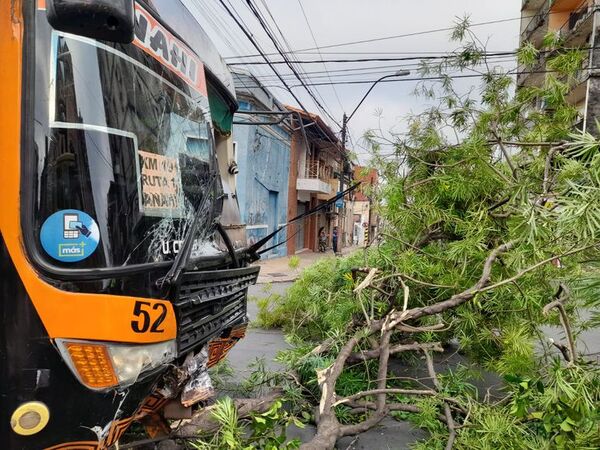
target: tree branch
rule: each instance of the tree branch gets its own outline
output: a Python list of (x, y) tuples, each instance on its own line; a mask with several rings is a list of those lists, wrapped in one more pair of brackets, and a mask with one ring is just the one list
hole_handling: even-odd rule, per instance
[[(512, 141), (502, 141), (507, 145), (513, 146), (528, 147), (550, 147), (562, 145), (565, 143), (563, 142), (534, 142)], [(489, 140), (488, 143), (491, 144), (497, 143), (497, 141)]]
[(371, 268), (368, 273), (366, 277), (363, 280), (353, 291), (355, 294), (358, 293), (370, 285), (371, 282), (376, 275), (379, 269), (375, 268)]
[[(444, 411), (446, 419), (446, 424), (449, 430), (449, 436), (448, 441), (446, 446), (446, 450), (451, 450), (456, 436), (455, 424), (451, 412), (450, 407), (446, 401), (444, 401)], [(437, 391), (440, 392), (442, 391), (442, 386), (438, 379), (434, 368), (433, 361), (431, 354), (427, 351), (424, 352), (426, 358), (428, 371), (434, 385)]]
[(436, 284), (419, 280), (412, 277), (403, 273), (392, 273), (394, 274), (387, 275), (376, 280), (378, 282), (382, 282), (388, 279), (393, 278), (401, 277), (406, 279), (416, 284), (419, 284), (424, 286), (437, 288), (454, 289), (457, 287), (455, 286)]
[[(418, 406), (413, 404), (397, 403), (388, 403), (387, 407), (389, 411), (400, 411), (419, 414), (423, 410)], [(352, 402), (347, 406), (351, 406), (354, 409), (350, 412), (357, 413), (364, 413), (368, 410), (374, 410), (376, 407), (374, 402)], [(442, 415), (438, 415), (437, 419), (446, 424), (446, 417)]]
[(521, 271), (514, 276), (496, 283), (488, 286), (479, 290), (478, 292), (483, 292), (491, 290), (506, 284), (511, 283), (520, 278), (527, 273), (532, 271), (543, 265), (556, 259), (578, 253), (599, 245), (599, 243), (595, 243), (593, 244), (581, 247), (565, 252), (561, 254), (550, 257), (535, 264)]
[(474, 286), (458, 294), (453, 295), (450, 299), (427, 306), (410, 309), (401, 313), (395, 313), (388, 326), (394, 327), (401, 322), (411, 319), (417, 319), (424, 316), (428, 316), (438, 314), (447, 310), (458, 306), (473, 298), (477, 293), (482, 292), (484, 288), (489, 282), (491, 275), (491, 270), (493, 264), (500, 254), (510, 250), (516, 242), (512, 241), (498, 247), (492, 251), (485, 261), (481, 277)]
[(386, 401), (386, 395), (388, 364), (390, 353), (390, 342), (392, 331), (388, 331), (383, 333), (381, 340), (378, 371), (377, 387), (380, 392), (377, 394), (376, 401), (377, 408), (376, 410), (376, 414), (380, 415), (384, 413)]
[[(390, 354), (395, 354), (410, 351), (430, 351), (443, 352), (443, 348), (439, 342), (431, 343), (418, 343), (416, 342), (412, 344), (399, 344), (390, 348)], [(352, 364), (369, 360), (378, 357), (379, 353), (379, 348), (363, 351), (350, 354), (346, 362)]]
[(408, 307), (409, 293), (410, 292), (408, 287), (403, 280), (401, 276), (399, 278), (403, 291), (403, 307), (402, 311), (406, 311)]
[(517, 174), (515, 166), (514, 166), (510, 157), (500, 138), (499, 137), (496, 143), (497, 143), (499, 147), (505, 158), (508, 165), (511, 170), (513, 178), (516, 180), (517, 178)]
[[(561, 283), (559, 290), (557, 294), (558, 298), (545, 306), (543, 309), (543, 314), (547, 316), (550, 312), (551, 309), (556, 308), (558, 311), (561, 324), (565, 332), (567, 338), (569, 358), (566, 357), (567, 362), (571, 364), (575, 363), (577, 356), (575, 341), (571, 328), (569, 318), (564, 307), (563, 301), (568, 297), (568, 291), (565, 285)], [(565, 357), (565, 353), (560, 344), (553, 343), (561, 352)]]
[(436, 395), (436, 391), (430, 389), (424, 390), (403, 389), (389, 388), (384, 389), (375, 389), (364, 391), (359, 392), (350, 396), (343, 398), (335, 402), (333, 406), (350, 403), (358, 399), (366, 396), (382, 394), (390, 394), (413, 395), (422, 395), (431, 396)]

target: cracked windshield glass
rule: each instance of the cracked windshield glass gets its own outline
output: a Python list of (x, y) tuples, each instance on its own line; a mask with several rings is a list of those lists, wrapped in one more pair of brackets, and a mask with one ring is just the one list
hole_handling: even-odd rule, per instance
[[(67, 263), (93, 249), (78, 237), (87, 231), (98, 233), (99, 249), (79, 264), (85, 267), (115, 267), (123, 265), (165, 261), (174, 258), (195, 215), (201, 214), (191, 256), (217, 252), (211, 241), (216, 189), (214, 158), (207, 96), (192, 88), (154, 59), (134, 46), (117, 48), (86, 40), (53, 34), (50, 59), (54, 96), (50, 101), (50, 126), (44, 152), (39, 156), (38, 183), (49, 188), (40, 191), (36, 207), (36, 220), (43, 222), (56, 211), (66, 211), (71, 216), (62, 218), (63, 237), (72, 239), (72, 243), (61, 244), (58, 255), (44, 247), (53, 260)], [(85, 226), (83, 215), (96, 217)]]

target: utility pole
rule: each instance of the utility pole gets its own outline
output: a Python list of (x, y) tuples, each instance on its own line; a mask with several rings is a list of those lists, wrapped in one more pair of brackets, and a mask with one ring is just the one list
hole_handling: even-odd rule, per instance
[[(344, 192), (344, 182), (346, 163), (346, 153), (345, 149), (347, 132), (347, 123), (348, 119), (346, 113), (344, 113), (343, 117), (341, 135), (341, 155), (342, 164), (340, 174), (340, 186), (339, 191)], [(345, 235), (345, 199), (342, 197), (342, 208), (340, 208), (338, 212), (339, 222), (337, 249), (337, 254), (341, 256)]]
[[(346, 154), (345, 149), (347, 134), (347, 122), (351, 119), (373, 89), (378, 83), (388, 78), (405, 76), (410, 75), (410, 71), (406, 70), (400, 70), (395, 73), (383, 76), (374, 82), (363, 96), (349, 116), (347, 116), (344, 112), (343, 117), (341, 133), (342, 161), (342, 169), (340, 173), (340, 192), (344, 192), (344, 182), (346, 163)], [(338, 212), (340, 220), (339, 221), (338, 239), (337, 254), (341, 256), (344, 239), (345, 225), (345, 202), (343, 198), (342, 208), (340, 208)], [(370, 227), (370, 222), (368, 226)]]

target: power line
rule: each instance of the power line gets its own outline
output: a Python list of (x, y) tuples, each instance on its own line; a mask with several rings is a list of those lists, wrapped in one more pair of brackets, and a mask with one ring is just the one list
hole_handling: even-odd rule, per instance
[[(312, 82), (320, 81), (324, 79), (329, 79), (330, 82), (334, 83), (334, 80), (339, 81), (337, 80), (343, 79), (349, 77), (366, 76), (381, 75), (388, 74), (391, 72), (388, 70), (381, 71), (373, 71), (371, 72), (358, 74), (352, 73), (333, 75), (333, 79), (325, 75), (310, 77), (306, 78)], [(494, 62), (495, 67), (505, 67), (500, 64), (502, 63), (507, 63), (514, 64), (514, 59), (507, 59), (505, 60), (500, 60)], [(260, 81), (257, 77), (256, 81), (260, 83), (270, 83), (276, 81), (275, 79), (260, 79)], [(352, 81), (368, 81), (361, 78), (357, 78)], [(468, 68), (467, 70), (475, 71), (475, 68)]]
[[(302, 4), (301, 0), (297, 0), (312, 38), (319, 55), (319, 58), (323, 61), (323, 57), (317, 43), (316, 38), (309, 21), (306, 13)], [(344, 111), (342, 104), (335, 86), (332, 86), (332, 88), (342, 112)], [(327, 73), (327, 65), (323, 62), (323, 67), (330, 81), (332, 81), (328, 71)]]
[[(414, 32), (375, 38), (344, 42), (335, 44), (331, 44), (319, 47), (321, 51), (328, 48), (334, 48), (359, 44), (377, 42), (407, 37), (411, 37), (441, 32), (454, 30), (454, 27), (443, 27), (445, 28), (440, 28)], [(468, 25), (471, 27), (476, 27), (526, 19), (553, 14), (558, 14), (561, 12), (545, 12), (531, 15), (486, 21)], [(310, 47), (293, 51), (299, 53), (318, 49), (315, 47)], [(239, 58), (246, 58), (259, 56), (261, 55), (241, 55), (228, 58), (226, 59)], [(273, 57), (276, 53), (266, 54)]]
[[(442, 60), (455, 58), (461, 54), (459, 53), (455, 54), (434, 56), (428, 55), (417, 56), (378, 58), (335, 59), (321, 60), (299, 60), (296, 62), (303, 64), (339, 63), (351, 63), (374, 62), (399, 61), (430, 60)], [(287, 64), (285, 60), (283, 61), (269, 61), (269, 63), (260, 61), (238, 62), (229, 63), (229, 65), (235, 66), (240, 65), (246, 66), (249, 65), (280, 64)], [(477, 56), (489, 57), (516, 55), (517, 51), (507, 51), (503, 52), (479, 52)]]
[[(298, 71), (283, 52), (281, 45), (277, 40), (259, 12), (256, 7), (252, 2), (252, 0), (246, 0), (247, 5), (258, 20), (259, 24), (272, 42), (280, 55), (284, 60), (280, 63), (287, 65), (294, 74), (300, 83), (299, 87), (303, 87), (312, 98), (317, 106), (321, 108), (324, 113), (335, 123), (339, 126), (339, 124), (333, 116), (328, 112), (302, 78), (299, 74)], [(266, 57), (265, 59), (265, 63), (271, 64)]]
[[(225, 45), (234, 53), (240, 53), (239, 49), (248, 48), (248, 43), (241, 40), (236, 33), (225, 33), (224, 30), (231, 30), (231, 25), (227, 23), (225, 19), (217, 10), (212, 8), (213, 4), (209, 1), (201, 0), (192, 0), (190, 6), (193, 6), (198, 14), (205, 19), (212, 28), (215, 33), (219, 35)], [(246, 83), (243, 76), (237, 76), (236, 79), (249, 93), (252, 89)], [(265, 70), (267, 69), (261, 67), (260, 73), (266, 74)], [(256, 87), (263, 88), (257, 85)], [(247, 52), (249, 50), (243, 50)]]
[[(448, 78), (452, 79), (473, 78), (482, 78), (489, 75), (488, 73), (481, 74), (480, 72), (475, 74), (451, 75), (447, 75), (427, 77), (399, 78), (379, 81), (381, 83), (415, 81), (425, 81), (444, 80)], [(554, 70), (524, 71), (516, 72), (519, 68), (513, 68), (504, 75), (524, 74), (547, 73), (555, 73), (560, 71)], [(341, 85), (364, 84), (371, 84), (378, 80), (356, 80), (352, 81), (341, 81), (335, 82), (332, 84)], [(323, 82), (318, 82), (316, 83), (310, 83), (307, 85), (314, 86), (328, 85), (331, 83)], [(590, 67), (582, 70), (591, 70), (600, 69), (600, 65), (599, 67)]]
[(281, 76), (270, 62), (252, 35), (241, 23), (231, 10), (226, 5), (224, 0), (219, 0), (222, 6), (233, 19), (246, 36), (268, 64), (276, 75), (292, 96), (296, 101), (301, 108), (306, 111), (305, 107), (300, 100)]
[[(241, 37), (238, 32), (234, 33), (235, 28), (232, 25), (231, 18), (220, 13), (216, 4), (210, 0), (188, 0), (183, 4), (191, 3), (196, 9), (197, 14), (203, 19), (207, 21), (215, 33), (219, 35), (225, 44), (233, 54), (249, 53), (251, 48), (248, 42)], [(268, 75), (268, 68), (258, 67), (253, 71), (264, 76)], [(240, 20), (243, 22), (240, 16)]]
[[(461, 52), (447, 53), (449, 54), (434, 56), (428, 55), (400, 57), (380, 58), (335, 59), (325, 60), (324, 62), (338, 63), (351, 63), (374, 62), (405, 61), (440, 61), (452, 59), (470, 54), (485, 58), (490, 58), (506, 56), (516, 56), (519, 50), (490, 52), (484, 51), (472, 51), (466, 50)], [(242, 65), (260, 65), (265, 63), (258, 61), (251, 61), (247, 62), (241, 62), (227, 63), (231, 66)], [(561, 50), (585, 51), (600, 48), (600, 46), (591, 46), (587, 47), (565, 48)], [(324, 61), (319, 60), (299, 60), (298, 62), (304, 64), (315, 64), (322, 63)], [(537, 54), (555, 53), (556, 50), (551, 49), (549, 50), (537, 50)], [(285, 61), (270, 61), (271, 64), (283, 64)]]
[[(440, 55), (444, 55), (448, 53), (448, 51), (381, 51), (346, 51), (348, 52), (340, 51), (325, 52), (303, 51), (294, 51), (294, 53), (300, 53), (304, 55), (317, 55), (321, 54), (332, 55), (343, 55), (345, 54), (352, 55), (352, 54), (357, 55), (411, 55), (415, 54), (420, 55), (425, 54)], [(233, 57), (227, 57), (224, 59), (238, 58), (237, 56)]]
[[(219, 0), (220, 3), (225, 10), (232, 18), (259, 53), (264, 54), (264, 53), (253, 36), (246, 28), (246, 26), (242, 24), (241, 19), (238, 19), (233, 12), (227, 5), (224, 0)], [(303, 111), (310, 116), (310, 114), (304, 105), (275, 68), (273, 65), (269, 65), (272, 71), (277, 75), (279, 79), (285, 87), (285, 88), (296, 101)], [(319, 124), (315, 122), (316, 126), (331, 143), (335, 146), (337, 145), (332, 141), (327, 133), (323, 131)], [(263, 55), (264, 61), (269, 61), (267, 57)], [(282, 86), (274, 86), (280, 88)]]
[[(285, 35), (279, 26), (265, 0), (261, 0), (262, 4), (274, 24), (287, 48), (287, 50), (291, 52), (292, 48)], [(314, 90), (323, 103), (325, 107), (321, 112), (325, 115), (328, 115), (329, 106), (317, 88)], [(296, 65), (297, 70), (305, 76), (305, 70), (300, 65)], [(292, 53), (291, 57), (296, 61), (296, 55), (295, 57)], [(335, 90), (335, 86), (331, 88)], [(317, 109), (319, 106), (317, 103)], [(334, 119), (333, 121), (337, 124)]]
[[(363, 68), (350, 68), (327, 71), (323, 71), (305, 72), (309, 79), (322, 78), (328, 78), (332, 76), (336, 78), (352, 76), (359, 76), (389, 73), (392, 69), (402, 68), (409, 69), (419, 69), (420, 65), (415, 63), (409, 64), (388, 65), (380, 66), (374, 66)], [(507, 62), (514, 62), (515, 58), (511, 57), (512, 58), (501, 58), (490, 61), (494, 64), (497, 64)], [(273, 75), (257, 76), (260, 81), (272, 81), (275, 79)], [(485, 65), (482, 61), (481, 66)], [(291, 75), (282, 75), (287, 76)]]

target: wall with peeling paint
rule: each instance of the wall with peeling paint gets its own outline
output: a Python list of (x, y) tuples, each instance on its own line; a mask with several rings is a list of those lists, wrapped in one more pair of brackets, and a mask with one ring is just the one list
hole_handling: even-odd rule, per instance
[[(287, 221), (288, 186), (291, 136), (286, 123), (279, 125), (233, 125), (233, 139), (236, 144), (236, 160), (239, 170), (236, 181), (238, 201), (240, 206), (242, 221), (246, 223), (248, 244), (252, 244), (268, 234)], [(234, 79), (241, 110), (269, 110), (273, 111), (284, 110), (268, 90), (261, 88), (256, 79), (247, 75), (234, 73)], [(263, 258), (286, 256), (286, 245), (283, 244), (267, 253), (263, 254)], [(285, 242), (288, 234), (283, 230), (270, 241), (265, 247)], [(238, 115), (235, 120), (254, 121), (272, 120), (263, 116)]]

